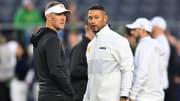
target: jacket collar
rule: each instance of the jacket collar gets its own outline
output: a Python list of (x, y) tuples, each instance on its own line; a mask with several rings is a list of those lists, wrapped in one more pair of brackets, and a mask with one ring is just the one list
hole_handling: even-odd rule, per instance
[(151, 37), (149, 36), (147, 36), (143, 38), (140, 40), (140, 42), (151, 39)]
[(100, 36), (106, 34), (108, 30), (110, 30), (109, 26), (108, 25), (107, 23), (100, 31), (96, 33), (96, 36)]

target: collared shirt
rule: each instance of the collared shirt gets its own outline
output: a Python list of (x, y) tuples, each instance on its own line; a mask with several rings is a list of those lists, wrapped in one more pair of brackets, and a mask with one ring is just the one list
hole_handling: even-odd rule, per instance
[(148, 36), (140, 40), (135, 53), (135, 58), (134, 62), (135, 66), (135, 70), (133, 84), (132, 90), (130, 96), (130, 98), (138, 101), (163, 101), (163, 93), (161, 84), (162, 68), (160, 68), (161, 61), (161, 57), (162, 53), (159, 45), (155, 40)]
[(159, 43), (162, 50), (163, 51), (162, 62), (161, 68), (163, 69), (163, 75), (161, 79), (162, 83), (162, 85), (163, 89), (167, 89), (169, 85), (168, 77), (168, 73), (167, 72), (169, 60), (170, 54), (170, 47), (167, 39), (165, 35), (163, 35), (165, 34), (161, 35), (156, 38), (155, 38), (158, 42)]
[(130, 89), (132, 85), (133, 75), (133, 68), (134, 70), (133, 63), (133, 57), (128, 41), (124, 38), (113, 31), (106, 24), (106, 26), (97, 33), (96, 32), (96, 36), (89, 44), (86, 53), (88, 65), (88, 83), (86, 92), (84, 97), (84, 101), (118, 101), (120, 100), (120, 96), (129, 96)]

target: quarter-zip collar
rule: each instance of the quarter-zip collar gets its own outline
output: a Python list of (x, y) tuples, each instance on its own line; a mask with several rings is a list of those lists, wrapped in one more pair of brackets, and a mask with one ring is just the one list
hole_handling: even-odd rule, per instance
[(107, 23), (100, 31), (96, 33), (96, 35), (97, 37), (103, 35), (107, 33), (106, 31), (110, 29)]
[(151, 39), (151, 37), (149, 36), (147, 36), (141, 39), (140, 38), (140, 42)]

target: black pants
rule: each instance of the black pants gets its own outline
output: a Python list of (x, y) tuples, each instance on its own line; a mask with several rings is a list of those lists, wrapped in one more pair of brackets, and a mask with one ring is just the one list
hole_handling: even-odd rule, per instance
[(0, 82), (0, 101), (11, 101), (10, 98), (10, 90), (8, 86), (7, 82)]
[(71, 97), (67, 97), (53, 94), (42, 94), (44, 95), (40, 94), (38, 97), (38, 101), (73, 101), (73, 98)]
[(72, 85), (75, 93), (74, 96), (75, 101), (83, 101), (83, 98), (86, 90), (87, 84), (87, 80), (80, 80), (78, 81), (72, 81)]

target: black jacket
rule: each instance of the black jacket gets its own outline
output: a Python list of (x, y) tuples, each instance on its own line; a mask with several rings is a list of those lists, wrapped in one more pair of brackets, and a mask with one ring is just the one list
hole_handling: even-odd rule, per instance
[[(54, 31), (48, 28), (41, 28), (36, 34), (32, 36), (31, 41), (34, 47), (33, 49), (34, 51), (34, 56), (35, 70), (39, 84), (40, 91), (39, 92), (39, 100), (43, 100), (47, 98), (48, 99), (53, 101), (54, 100), (49, 98), (54, 98), (56, 97), (64, 99), (64, 98), (71, 97), (73, 96), (73, 92), (70, 80), (70, 75), (69, 70), (67, 66), (66, 59), (66, 55), (61, 42), (58, 38), (57, 33)], [(51, 96), (46, 96), (49, 95)]]
[(84, 37), (83, 36), (83, 40), (73, 48), (70, 54), (70, 59), (71, 75), (71, 80), (73, 88), (75, 92), (75, 97), (74, 95), (75, 101), (82, 101), (83, 99), (84, 94), (86, 89), (88, 79), (87, 72), (87, 65), (86, 54), (86, 50), (87, 46), (90, 41), (88, 38)]

